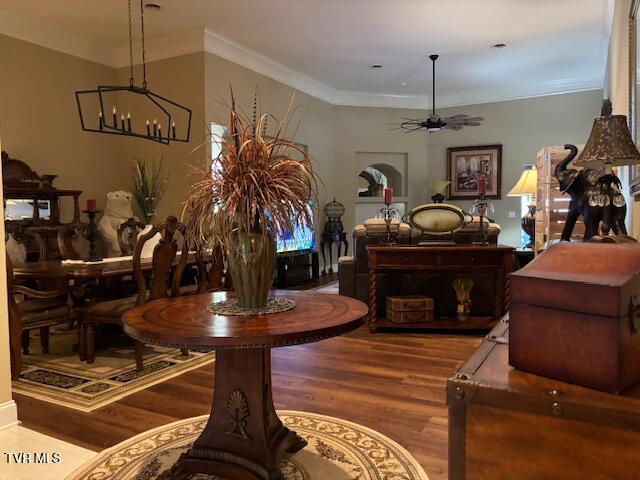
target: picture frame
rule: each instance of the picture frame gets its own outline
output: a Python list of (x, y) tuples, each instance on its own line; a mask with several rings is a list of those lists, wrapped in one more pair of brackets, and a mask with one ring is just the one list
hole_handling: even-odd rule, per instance
[(484, 198), (491, 199), (501, 199), (502, 144), (487, 145), (447, 148), (447, 178), (450, 182), (448, 198), (452, 200), (471, 200), (478, 198), (477, 181), (478, 174), (485, 174), (487, 191)]

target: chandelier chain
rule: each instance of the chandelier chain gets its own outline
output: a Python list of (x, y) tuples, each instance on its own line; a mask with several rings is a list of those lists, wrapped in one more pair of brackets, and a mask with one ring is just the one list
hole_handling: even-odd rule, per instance
[(133, 50), (132, 27), (131, 4), (131, 0), (128, 0), (128, 15), (129, 37), (129, 43), (130, 65), (130, 76), (129, 81), (131, 86), (135, 85), (134, 84), (134, 69)]
[(144, 18), (144, 9), (143, 0), (140, 0), (141, 22), (142, 47), (142, 55), (143, 77), (143, 88), (147, 89), (146, 70), (146, 66), (145, 45), (145, 41)]

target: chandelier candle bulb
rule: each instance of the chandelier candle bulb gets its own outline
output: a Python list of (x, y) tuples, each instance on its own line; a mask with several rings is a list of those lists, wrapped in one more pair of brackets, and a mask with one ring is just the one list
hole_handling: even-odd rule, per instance
[(172, 133), (173, 139), (176, 139), (176, 127), (175, 122), (172, 122)]
[(124, 130), (125, 130), (125, 118), (123, 114), (121, 116), (121, 129)]
[(147, 136), (150, 136), (150, 123), (148, 119), (147, 118), (146, 123)]
[(162, 138), (161, 125), (158, 125), (158, 137), (161, 138)]
[(156, 137), (157, 137), (157, 121), (158, 120), (154, 119), (153, 124), (153, 136)]
[(388, 187), (384, 187), (384, 203), (387, 205), (391, 205), (393, 201), (393, 188)]
[(116, 128), (117, 128), (117, 111), (115, 105), (112, 110), (113, 120), (113, 127)]
[(486, 178), (484, 175), (480, 175), (477, 180), (478, 186), (478, 191), (479, 195), (485, 195), (486, 193)]
[(128, 112), (127, 117), (127, 127), (129, 132), (133, 131), (132, 130), (131, 117), (130, 112)]
[(102, 111), (99, 111), (99, 128), (102, 132), (103, 128), (103, 116)]

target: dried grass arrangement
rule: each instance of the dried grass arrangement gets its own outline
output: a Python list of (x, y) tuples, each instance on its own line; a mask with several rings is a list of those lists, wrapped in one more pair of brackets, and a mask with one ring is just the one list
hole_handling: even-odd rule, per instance
[(169, 179), (169, 175), (165, 168), (162, 156), (157, 163), (154, 159), (149, 165), (144, 159), (134, 158), (130, 168), (130, 188), (142, 217), (143, 220), (146, 225), (152, 224), (152, 220), (156, 213), (156, 208), (166, 192)]
[(459, 277), (455, 278), (452, 285), (456, 293), (456, 297), (458, 302), (457, 311), (457, 316), (459, 320), (466, 321), (469, 319), (471, 312), (471, 303), (470, 296), (474, 283), (472, 279), (468, 277)]
[[(275, 257), (275, 237), (303, 223), (311, 226), (313, 221), (308, 209), (309, 202), (315, 203), (317, 192), (317, 178), (307, 153), (287, 135), (292, 112), (293, 96), (283, 119), (278, 119), (269, 113), (263, 114), (258, 113), (258, 95), (254, 96), (254, 107), (251, 119), (238, 113), (232, 90), (228, 135), (220, 139), (222, 152), (215, 162), (195, 172), (199, 179), (190, 189), (183, 213), (183, 222), (187, 225), (189, 243), (197, 248), (223, 247), (227, 254), (239, 304), (248, 308), (262, 307), (266, 303)], [(272, 134), (267, 136), (267, 127), (273, 121)]]

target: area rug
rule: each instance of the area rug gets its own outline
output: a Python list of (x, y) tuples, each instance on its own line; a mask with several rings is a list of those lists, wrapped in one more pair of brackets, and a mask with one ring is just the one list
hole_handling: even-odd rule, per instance
[[(280, 411), (279, 415), (283, 423), (308, 441), (308, 445), (301, 451), (284, 459), (280, 468), (286, 480), (428, 480), (428, 476), (410, 453), (390, 439), (375, 431), (360, 425), (337, 418), (304, 412)], [(66, 480), (152, 480), (171, 467), (182, 453), (186, 451), (203, 429), (208, 419), (206, 415), (176, 422), (143, 433), (104, 451), (69, 476)], [(199, 474), (191, 476), (191, 480), (214, 480), (212, 476)]]
[(76, 331), (57, 328), (50, 332), (49, 354), (41, 354), (40, 337), (33, 332), (30, 343), (30, 354), (23, 356), (23, 364), (19, 380), (12, 383), (13, 392), (78, 410), (88, 412), (109, 404), (129, 395), (214, 361), (214, 353), (191, 351), (184, 357), (178, 349), (158, 346), (146, 345), (144, 355), (144, 368), (142, 372), (136, 372), (133, 345), (103, 349), (97, 352), (95, 361), (92, 365), (80, 361), (72, 346), (78, 341)]
[(326, 284), (319, 287), (316, 287), (310, 290), (318, 293), (331, 294), (339, 294), (339, 282), (337, 279), (336, 281), (329, 283)]

